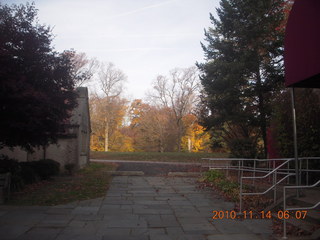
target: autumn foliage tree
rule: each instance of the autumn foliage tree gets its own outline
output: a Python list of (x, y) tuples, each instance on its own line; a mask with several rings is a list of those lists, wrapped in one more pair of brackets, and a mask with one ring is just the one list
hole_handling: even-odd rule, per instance
[(169, 109), (174, 121), (176, 132), (176, 146), (178, 151), (181, 151), (181, 139), (184, 134), (185, 129), (183, 122), (183, 118), (192, 111), (194, 107), (198, 100), (198, 95), (200, 88), (200, 84), (196, 67), (191, 67), (183, 69), (175, 69), (171, 70), (168, 76), (159, 75), (156, 79), (153, 84), (153, 93), (151, 93), (151, 97), (155, 103), (165, 108)]
[(90, 98), (90, 109), (92, 132), (92, 138), (91, 149), (98, 151), (120, 151), (120, 150), (124, 151), (124, 148), (120, 149), (115, 146), (122, 146), (119, 145), (121, 137), (121, 130), (126, 113), (127, 109), (127, 100), (119, 97), (115, 97), (111, 98), (103, 97), (96, 95), (92, 95)]
[[(172, 109), (167, 107), (156, 105), (151, 105), (143, 102), (139, 99), (137, 99), (132, 102), (130, 109), (130, 136), (133, 140), (133, 148), (137, 151), (147, 151), (168, 152), (177, 151), (176, 142), (177, 133), (176, 120), (172, 112)], [(189, 114), (184, 116), (182, 120), (184, 132), (180, 140), (181, 147), (181, 151), (197, 152), (202, 151), (208, 151), (209, 135), (199, 123), (196, 116), (192, 114)]]
[(130, 128), (133, 133), (134, 146), (137, 151), (156, 151), (160, 152), (169, 151), (173, 151), (174, 142), (171, 142), (173, 130), (172, 127), (172, 120), (170, 112), (170, 109), (153, 106), (144, 103), (140, 100), (135, 100), (131, 105), (130, 115), (131, 123)]
[(111, 62), (107, 64), (100, 64), (100, 68), (98, 74), (98, 83), (102, 93), (92, 95), (90, 101), (90, 105), (92, 121), (93, 135), (93, 142), (92, 149), (97, 150), (102, 150), (106, 151), (113, 150), (120, 150), (114, 146), (118, 145), (121, 134), (120, 129), (122, 126), (127, 110), (127, 100), (121, 97), (124, 82), (126, 81), (126, 76), (121, 70), (116, 68)]
[(9, 147), (20, 146), (30, 151), (34, 146), (42, 146), (57, 140), (58, 135), (63, 131), (72, 110), (76, 105), (76, 95), (74, 91), (75, 82), (74, 81), (75, 72), (73, 63), (68, 52), (60, 53), (54, 51), (51, 45), (52, 38), (51, 28), (39, 23), (37, 17), (37, 10), (33, 4), (19, 5), (14, 5), (10, 6), (0, 3), (0, 121), (0, 146), (11, 146)]
[(182, 138), (181, 141), (181, 145), (182, 151), (191, 152), (200, 152), (204, 151), (206, 152), (210, 150), (210, 135), (208, 131), (206, 131), (205, 127), (199, 124), (199, 122), (197, 118), (194, 114), (189, 114), (185, 116), (184, 115), (183, 122), (185, 130), (185, 134)]

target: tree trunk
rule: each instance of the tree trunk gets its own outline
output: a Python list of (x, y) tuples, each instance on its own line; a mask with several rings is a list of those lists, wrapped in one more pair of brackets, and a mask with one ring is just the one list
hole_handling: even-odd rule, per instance
[(164, 148), (162, 139), (160, 139), (159, 142), (159, 152), (162, 153), (164, 152)]
[(181, 152), (181, 144), (182, 132), (182, 128), (181, 124), (182, 126), (182, 122), (183, 121), (179, 120), (177, 122), (178, 131), (177, 142), (178, 152)]
[(258, 105), (260, 116), (260, 129), (261, 131), (264, 148), (264, 157), (268, 156), (267, 155), (267, 120), (265, 106), (265, 102), (263, 94), (261, 78), (260, 73), (260, 69), (257, 73), (257, 90), (259, 102)]
[(192, 148), (192, 144), (191, 139), (192, 138), (188, 137), (188, 152), (191, 152)]
[(46, 155), (46, 149), (47, 147), (45, 143), (42, 147), (43, 147), (43, 159), (47, 159), (46, 158), (47, 153)]
[(108, 121), (106, 121), (105, 130), (105, 152), (108, 152), (109, 148), (109, 125)]

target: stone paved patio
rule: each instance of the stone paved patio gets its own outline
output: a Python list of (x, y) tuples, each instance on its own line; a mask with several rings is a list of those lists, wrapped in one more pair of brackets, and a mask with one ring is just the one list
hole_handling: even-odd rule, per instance
[(212, 220), (212, 210), (233, 210), (233, 203), (226, 202), (210, 190), (200, 190), (196, 188), (196, 178), (174, 177), (116, 176), (113, 180), (109, 190), (104, 198), (78, 202), (65, 205), (50, 207), (20, 207), (0, 206), (0, 240), (10, 239), (21, 240), (31, 239), (36, 240), (122, 240), (216, 240), (270, 239), (272, 233), (271, 226), (271, 221), (265, 220)]

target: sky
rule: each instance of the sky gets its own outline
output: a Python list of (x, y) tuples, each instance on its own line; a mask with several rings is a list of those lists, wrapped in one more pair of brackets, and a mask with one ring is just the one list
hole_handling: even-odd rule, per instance
[[(38, 16), (41, 24), (52, 26), (55, 37), (53, 44), (56, 50), (60, 52), (64, 50), (73, 49), (79, 52), (84, 52), (90, 58), (96, 58), (100, 61), (113, 63), (126, 74), (127, 78), (125, 85), (125, 95), (130, 99), (144, 98), (146, 92), (151, 89), (151, 85), (158, 75), (167, 75), (173, 68), (185, 68), (194, 66), (196, 62), (204, 62), (204, 54), (200, 42), (204, 42), (204, 30), (211, 26), (209, 13), (216, 14), (216, 9), (219, 5), (219, 0), (34, 0), (37, 9), (39, 9)], [(4, 3), (26, 3), (22, 0), (5, 0)], [(97, 84), (91, 84), (91, 89), (98, 89)]]

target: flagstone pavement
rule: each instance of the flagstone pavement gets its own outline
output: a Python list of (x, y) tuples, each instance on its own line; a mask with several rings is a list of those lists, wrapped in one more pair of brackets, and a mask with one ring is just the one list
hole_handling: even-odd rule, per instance
[(227, 219), (212, 220), (212, 210), (224, 211), (233, 209), (234, 204), (223, 200), (218, 194), (211, 190), (197, 189), (196, 178), (179, 177), (130, 176), (115, 176), (106, 195), (102, 198), (49, 207), (36, 206), (26, 207), (0, 206), (0, 240), (7, 240), (11, 239), (18, 240), (143, 240), (241, 240), (270, 239), (272, 235), (271, 220), (254, 219), (238, 220)]

